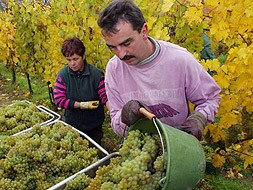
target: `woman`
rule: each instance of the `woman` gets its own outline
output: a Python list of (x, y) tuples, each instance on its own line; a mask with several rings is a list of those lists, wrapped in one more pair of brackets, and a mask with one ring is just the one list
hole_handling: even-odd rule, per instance
[(104, 106), (107, 102), (107, 98), (105, 90), (104, 81), (104, 74), (97, 68), (91, 64), (87, 63), (85, 55), (85, 47), (81, 40), (75, 37), (64, 40), (61, 51), (67, 62), (67, 66), (61, 69), (58, 74), (56, 80), (54, 91), (54, 103), (59, 107), (65, 109), (65, 114), (64, 114), (66, 123), (87, 134), (99, 144), (101, 144), (101, 140), (103, 136), (102, 125), (104, 121), (105, 117), (104, 112)]

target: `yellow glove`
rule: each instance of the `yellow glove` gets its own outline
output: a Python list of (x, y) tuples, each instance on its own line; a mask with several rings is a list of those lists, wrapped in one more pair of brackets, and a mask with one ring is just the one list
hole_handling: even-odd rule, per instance
[(92, 101), (80, 102), (80, 109), (95, 109), (99, 106), (99, 102), (97, 99), (96, 101)]

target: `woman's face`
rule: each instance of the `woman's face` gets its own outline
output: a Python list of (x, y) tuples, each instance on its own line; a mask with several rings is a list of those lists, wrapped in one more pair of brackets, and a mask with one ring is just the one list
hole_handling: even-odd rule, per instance
[(82, 56), (75, 54), (74, 54), (71, 56), (66, 57), (67, 62), (69, 67), (74, 71), (83, 71), (84, 66), (83, 61), (85, 57), (84, 55), (82, 58)]
[(103, 36), (108, 48), (113, 52), (116, 56), (127, 64), (132, 64), (130, 65), (136, 64), (145, 59), (153, 52), (150, 53), (150, 47), (148, 47), (148, 36), (147, 27), (146, 23), (144, 24), (140, 33), (138, 31), (134, 30), (133, 29), (131, 24), (123, 20), (119, 20), (116, 26), (117, 31), (116, 33), (108, 32), (104, 32), (102, 31)]

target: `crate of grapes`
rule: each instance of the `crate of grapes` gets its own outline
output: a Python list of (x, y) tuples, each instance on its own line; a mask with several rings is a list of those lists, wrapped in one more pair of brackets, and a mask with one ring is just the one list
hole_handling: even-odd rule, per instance
[(50, 188), (78, 172), (86, 168), (109, 155), (109, 153), (88, 136), (62, 121), (58, 121), (50, 124), (41, 126), (37, 124), (33, 126), (31, 130), (21, 134), (13, 136), (4, 136), (0, 142), (0, 185), (1, 189), (21, 189), (45, 190)]
[(164, 171), (163, 158), (163, 148), (159, 136), (155, 134), (144, 133), (139, 129), (129, 131), (123, 143), (118, 152), (113, 153), (93, 164), (81, 171), (62, 181), (49, 189), (50, 190), (63, 190), (80, 189), (84, 190), (105, 189), (111, 190), (116, 189), (122, 189), (151, 190), (162, 189), (159, 183), (162, 177)]
[(0, 109), (0, 138), (1, 136), (12, 135), (17, 135), (21, 133), (25, 132), (31, 129), (31, 128), (34, 124), (45, 125), (60, 119), (60, 115), (55, 112), (52, 111), (43, 106), (37, 106), (34, 104), (26, 100), (20, 101), (15, 101), (11, 102), (13, 103), (9, 105), (3, 105)]
[(76, 173), (69, 177), (65, 179), (48, 189), (49, 190), (64, 190), (81, 189), (83, 190), (90, 184), (91, 180), (92, 179), (96, 177), (96, 173), (100, 167), (106, 167), (110, 164), (113, 164), (110, 162), (114, 159), (120, 159), (119, 154), (118, 152), (115, 152), (108, 155), (94, 163)]

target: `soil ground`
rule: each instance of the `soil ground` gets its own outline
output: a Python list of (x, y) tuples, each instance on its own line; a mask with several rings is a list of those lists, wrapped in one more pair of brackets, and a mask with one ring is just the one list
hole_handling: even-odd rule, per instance
[(6, 89), (6, 86), (10, 85), (11, 82), (6, 80), (7, 79), (4, 79), (0, 77), (0, 106), (4, 105), (5, 104), (9, 104), (14, 100), (20, 100), (24, 98), (23, 96), (14, 91), (9, 92), (9, 90), (7, 93)]

